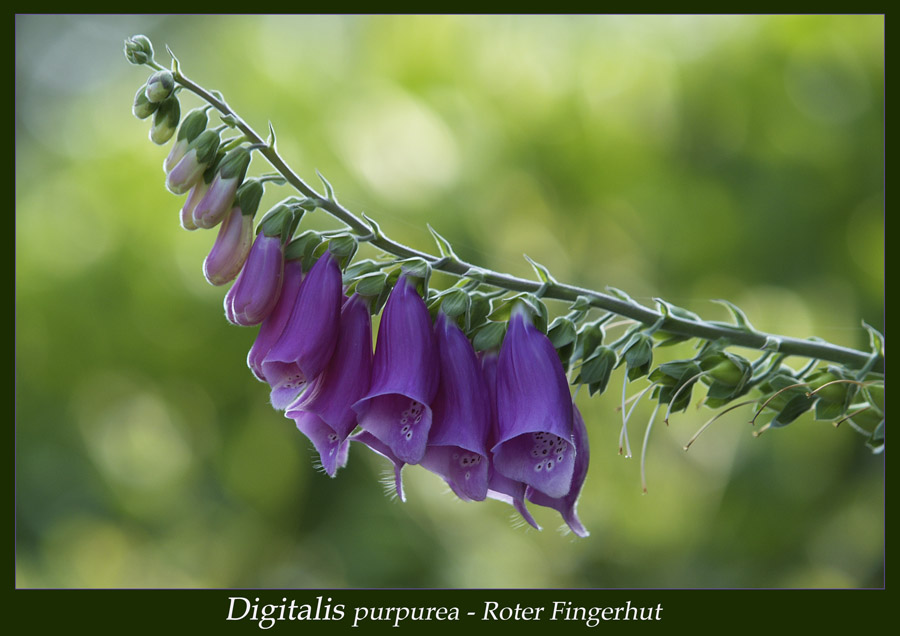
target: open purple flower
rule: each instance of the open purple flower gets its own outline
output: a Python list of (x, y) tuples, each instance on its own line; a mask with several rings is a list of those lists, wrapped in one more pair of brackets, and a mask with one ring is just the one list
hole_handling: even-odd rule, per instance
[(330, 252), (325, 252), (319, 259), (304, 278), (289, 318), (279, 338), (262, 361), (262, 374), (272, 388), (271, 399), (275, 409), (285, 409), (311, 381), (324, 371), (334, 351), (338, 336), (342, 299), (342, 276), (337, 261)]
[(555, 349), (548, 338), (531, 324), (523, 308), (519, 305), (513, 312), (501, 349), (497, 372), (497, 407), (499, 438), (492, 450), (495, 469), (508, 478), (522, 482), (551, 497), (563, 497), (569, 492), (574, 470), (576, 449), (573, 443), (573, 407), (564, 370)]
[[(319, 453), (322, 465), (328, 475), (334, 476), (338, 468), (343, 466), (346, 461), (348, 443), (347, 438), (356, 426), (356, 414), (351, 407), (369, 388), (373, 358), (370, 314), (367, 304), (361, 297), (355, 295), (345, 301), (340, 313), (340, 323), (336, 346), (325, 370), (314, 379), (301, 397), (287, 408), (286, 416), (295, 420), (298, 429), (311, 440)], [(315, 271), (314, 267), (310, 274), (311, 280)]]
[(589, 461), (589, 442), (585, 423), (577, 407), (573, 406), (574, 416), (574, 443), (576, 452), (572, 482), (568, 493), (561, 497), (555, 498), (529, 487), (526, 494), (528, 500), (538, 505), (553, 508), (560, 512), (565, 522), (574, 533), (581, 537), (587, 537), (589, 533), (581, 522), (576, 512), (577, 502), (588, 471)]
[(437, 354), (430, 315), (413, 282), (404, 275), (399, 278), (386, 304), (380, 323), (374, 359), (372, 385), (365, 397), (354, 405), (360, 426), (388, 447), (396, 457), (406, 463), (418, 464), (424, 456), (432, 421), (431, 404), (437, 390), (439, 375)]
[[(525, 499), (527, 487), (525, 483), (506, 477), (497, 471), (491, 462), (489, 469), (489, 477), (487, 497), (512, 505), (527, 523), (538, 530), (542, 529), (527, 509)], [(499, 437), (499, 427), (497, 419), (496, 399), (498, 354), (492, 351), (483, 354), (481, 359), (483, 374), (488, 392), (491, 423), (491, 429), (489, 446), (493, 446)]]
[(441, 312), (437, 318), (435, 328), (440, 367), (439, 387), (432, 406), (433, 418), (427, 446), (421, 465), (428, 470), (442, 477), (454, 492), (463, 500), (485, 500), (488, 488), (488, 459), (487, 442), (490, 426), (490, 415), (489, 397), (480, 365), (471, 343), (454, 321)]
[(236, 325), (249, 326), (259, 324), (271, 313), (279, 297), (282, 284), (283, 270), (283, 244), (280, 236), (268, 236), (261, 230), (257, 235), (243, 268), (226, 295), (224, 302), (225, 313), (228, 320)]

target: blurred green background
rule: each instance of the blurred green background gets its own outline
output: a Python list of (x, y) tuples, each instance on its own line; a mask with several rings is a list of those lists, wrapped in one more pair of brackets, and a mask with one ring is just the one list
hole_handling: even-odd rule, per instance
[[(185, 232), (177, 224), (181, 200), (165, 191), (161, 164), (168, 151), (147, 140), (148, 124), (131, 116), (131, 99), (150, 71), (125, 63), (121, 41), (136, 32), (150, 36), (164, 65), (166, 43), (178, 55), (187, 76), (218, 91), (260, 132), (272, 120), (281, 151), (295, 170), (316, 186), (315, 168), (327, 175), (345, 206), (375, 218), (388, 234), (421, 249), (433, 250), (426, 222), (452, 241), (461, 257), (501, 271), (531, 277), (523, 252), (546, 265), (561, 280), (598, 289), (614, 285), (647, 305), (658, 296), (715, 320), (728, 317), (710, 298), (727, 298), (742, 307), (758, 329), (865, 348), (860, 319), (883, 329), (884, 21), (883, 16), (557, 17), (126, 16), (28, 15), (16, 18), (16, 470), (17, 586), (23, 587), (881, 587), (884, 574), (884, 464), (852, 430), (803, 417), (787, 428), (752, 438), (747, 409), (719, 419), (686, 454), (681, 447), (711, 413), (693, 408), (654, 428), (648, 454), (649, 494), (641, 495), (639, 461), (618, 456), (620, 371), (603, 397), (577, 396), (591, 435), (592, 464), (578, 509), (591, 537), (559, 533), (556, 512), (531, 506), (544, 532), (519, 526), (505, 503), (459, 503), (438, 478), (417, 468), (406, 468), (407, 504), (385, 496), (383, 460), (354, 446), (348, 466), (333, 481), (314, 469), (311, 447), (293, 425), (267, 405), (268, 393), (244, 365), (255, 330), (228, 326), (221, 312), (225, 289), (207, 286), (200, 267), (215, 233)], [(636, 451), (651, 407), (642, 403), (629, 426)], [(317, 211), (301, 227), (337, 227)], [(290, 194), (273, 186), (262, 208)], [(685, 348), (658, 352), (659, 357), (691, 354)], [(186, 95), (183, 111), (201, 103)], [(250, 173), (267, 171), (257, 157)]]

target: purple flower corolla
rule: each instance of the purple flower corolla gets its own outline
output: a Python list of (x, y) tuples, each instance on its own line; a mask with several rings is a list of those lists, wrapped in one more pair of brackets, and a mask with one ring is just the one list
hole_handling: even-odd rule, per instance
[(427, 446), (421, 465), (444, 479), (456, 495), (462, 499), (480, 501), (486, 499), (488, 487), (488, 461), (487, 440), (490, 430), (490, 414), (489, 397), (479, 361), (469, 340), (452, 319), (440, 311), (435, 325), (435, 329), (440, 368), (439, 388), (432, 405), (433, 418)]
[[(506, 477), (497, 471), (491, 462), (489, 469), (489, 477), (487, 497), (512, 505), (527, 523), (538, 530), (542, 529), (527, 509), (525, 499), (527, 486), (523, 483)], [(483, 374), (488, 392), (491, 422), (490, 447), (494, 445), (499, 436), (499, 426), (497, 420), (496, 398), (497, 370), (499, 355), (494, 351), (483, 353), (481, 359)]]
[(354, 405), (360, 426), (388, 447), (399, 460), (411, 464), (418, 464), (424, 456), (432, 421), (431, 404), (437, 390), (439, 375), (438, 359), (430, 315), (413, 282), (403, 275), (398, 280), (389, 297), (381, 318), (374, 359), (372, 385), (365, 397)]
[(214, 227), (220, 223), (232, 206), (235, 195), (244, 178), (251, 159), (250, 151), (243, 147), (239, 147), (230, 151), (222, 160), (208, 190), (201, 201), (194, 208), (192, 217), (194, 224), (198, 227), (208, 229)]
[[(338, 469), (345, 464), (347, 455), (348, 437), (356, 426), (356, 414), (351, 407), (369, 388), (373, 357), (372, 348), (371, 319), (367, 304), (361, 297), (355, 295), (345, 302), (341, 310), (339, 330), (336, 346), (325, 370), (311, 382), (308, 389), (292, 404), (287, 408), (286, 416), (295, 420), (298, 429), (311, 440), (319, 454), (322, 466), (328, 475), (333, 477)], [(310, 274), (310, 280), (316, 271), (314, 267)]]
[(253, 216), (243, 214), (241, 207), (234, 207), (225, 221), (221, 224), (216, 240), (203, 265), (204, 276), (211, 285), (223, 285), (233, 280), (240, 272), (246, 260), (253, 242)]
[(260, 231), (256, 237), (243, 268), (225, 297), (224, 306), (226, 317), (233, 324), (247, 326), (259, 324), (271, 313), (279, 297), (282, 284), (284, 258), (282, 239), (278, 236), (271, 237)]
[(319, 259), (304, 278), (289, 318), (279, 338), (262, 362), (262, 374), (272, 388), (271, 399), (273, 407), (280, 410), (285, 409), (312, 380), (325, 370), (337, 344), (342, 301), (342, 275), (337, 261), (330, 252), (325, 252)]
[(589, 442), (585, 423), (577, 407), (573, 406), (574, 434), (574, 443), (576, 452), (572, 482), (568, 493), (561, 497), (555, 498), (529, 487), (526, 494), (527, 499), (535, 504), (556, 509), (562, 516), (569, 528), (577, 535), (581, 537), (587, 537), (589, 533), (581, 522), (576, 512), (577, 502), (587, 474), (589, 463)]
[(248, 354), (248, 366), (256, 377), (262, 382), (266, 382), (262, 369), (262, 363), (265, 357), (280, 337), (289, 319), (303, 279), (303, 272), (300, 260), (287, 260), (284, 265), (282, 288), (277, 303), (267, 318), (262, 322), (256, 338)]
[(551, 497), (562, 497), (569, 492), (574, 469), (576, 450), (573, 443), (573, 408), (563, 367), (550, 340), (530, 323), (523, 308), (519, 305), (513, 312), (501, 349), (497, 372), (497, 407), (499, 438), (492, 450), (495, 469), (508, 478), (522, 482)]

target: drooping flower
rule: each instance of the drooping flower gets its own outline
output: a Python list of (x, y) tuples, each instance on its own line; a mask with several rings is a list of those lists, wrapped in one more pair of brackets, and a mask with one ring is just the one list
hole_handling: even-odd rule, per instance
[(589, 533), (580, 520), (576, 512), (577, 502), (588, 471), (589, 461), (589, 442), (585, 423), (578, 409), (573, 404), (573, 422), (574, 444), (576, 453), (575, 457), (573, 477), (569, 491), (564, 496), (555, 498), (529, 487), (526, 494), (527, 500), (537, 505), (553, 508), (559, 512), (570, 529), (577, 535), (581, 537), (587, 537)]
[(524, 483), (551, 497), (563, 497), (569, 492), (573, 476), (576, 450), (573, 441), (573, 407), (564, 370), (555, 349), (547, 336), (533, 326), (520, 304), (514, 309), (501, 349), (497, 372), (497, 405), (499, 438), (492, 450), (495, 469), (505, 476)]
[(324, 371), (335, 349), (339, 330), (342, 299), (342, 276), (337, 261), (331, 253), (326, 251), (317, 261), (303, 280), (289, 318), (279, 338), (262, 361), (262, 374), (272, 388), (271, 397), (272, 405), (277, 409), (285, 409), (311, 381)]
[[(487, 497), (512, 505), (527, 523), (538, 530), (542, 529), (528, 510), (525, 501), (527, 487), (525, 483), (507, 477), (498, 472), (492, 462), (489, 467), (489, 477)], [(491, 422), (491, 432), (488, 446), (493, 447), (499, 438), (499, 426), (497, 418), (496, 392), (497, 386), (497, 370), (499, 355), (494, 351), (483, 353), (481, 358), (483, 374), (488, 391)]]
[[(355, 295), (344, 302), (340, 315), (336, 347), (325, 370), (311, 382), (308, 389), (286, 409), (286, 416), (295, 420), (298, 429), (312, 441), (319, 454), (322, 465), (328, 475), (333, 477), (338, 469), (346, 463), (348, 442), (347, 438), (356, 426), (356, 415), (351, 406), (368, 391), (373, 358), (370, 314), (367, 304), (361, 297)], [(309, 273), (312, 279), (315, 268)]]
[(259, 180), (251, 179), (242, 184), (235, 199), (235, 204), (226, 220), (220, 226), (216, 241), (204, 262), (203, 270), (205, 277), (210, 284), (221, 285), (228, 283), (238, 275), (246, 260), (253, 241), (253, 220), (263, 193), (263, 185)]
[(490, 412), (489, 397), (479, 361), (469, 340), (452, 319), (441, 311), (436, 319), (435, 329), (440, 369), (439, 387), (432, 405), (433, 418), (427, 446), (421, 465), (428, 470), (442, 477), (457, 496), (464, 500), (482, 501), (487, 496), (489, 463), (487, 445), (490, 426)]
[(354, 405), (360, 426), (388, 447), (399, 460), (411, 464), (418, 464), (424, 456), (432, 421), (431, 404), (437, 390), (439, 372), (437, 355), (430, 315), (413, 282), (405, 274), (399, 278), (388, 299), (380, 322), (374, 360), (372, 385), (365, 397)]
[(260, 230), (256, 237), (243, 268), (225, 297), (224, 304), (226, 318), (235, 325), (248, 326), (259, 324), (271, 313), (280, 294), (283, 275), (283, 244), (280, 236), (269, 236)]
[(209, 229), (220, 223), (232, 206), (233, 199), (246, 174), (251, 158), (250, 151), (242, 145), (229, 151), (221, 161), (210, 186), (203, 198), (195, 207), (192, 215), (194, 223), (197, 227)]

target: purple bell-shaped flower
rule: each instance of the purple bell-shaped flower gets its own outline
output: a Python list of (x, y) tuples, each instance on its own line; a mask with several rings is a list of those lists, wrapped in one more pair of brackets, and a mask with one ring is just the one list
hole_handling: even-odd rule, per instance
[(272, 388), (271, 397), (272, 405), (277, 409), (284, 409), (295, 400), (301, 391), (325, 369), (334, 351), (338, 336), (342, 299), (342, 275), (336, 259), (330, 252), (325, 252), (319, 259), (304, 278), (289, 318), (279, 338), (262, 361), (262, 374)]
[(365, 397), (354, 405), (360, 426), (386, 445), (398, 459), (410, 464), (418, 464), (424, 456), (432, 421), (431, 404), (437, 390), (439, 375), (438, 359), (430, 315), (413, 282), (404, 275), (399, 278), (388, 299), (380, 322), (374, 360), (372, 384)]
[(490, 410), (489, 397), (480, 365), (471, 343), (454, 321), (441, 312), (437, 317), (435, 328), (440, 367), (440, 379), (438, 391), (432, 406), (433, 418), (427, 446), (421, 465), (428, 470), (442, 477), (460, 499), (480, 501), (487, 497), (489, 463), (487, 445), (490, 426)]
[[(343, 303), (340, 314), (336, 346), (325, 370), (314, 379), (301, 397), (287, 408), (286, 416), (295, 420), (298, 429), (310, 439), (319, 453), (322, 465), (328, 475), (333, 477), (338, 469), (346, 463), (348, 442), (347, 438), (357, 425), (356, 414), (351, 406), (362, 397), (369, 388), (373, 357), (371, 327), (371, 319), (366, 301), (355, 294)], [(312, 281), (315, 274), (315, 266), (307, 279)]]
[[(491, 462), (489, 469), (489, 477), (487, 497), (512, 505), (527, 523), (538, 530), (542, 529), (525, 506), (525, 500), (527, 487), (525, 483), (507, 477), (498, 472)], [(498, 353), (492, 351), (482, 354), (481, 360), (484, 379), (488, 390), (491, 422), (490, 446), (494, 445), (499, 437), (499, 427), (497, 419), (496, 397), (497, 379)]]
[(570, 491), (575, 463), (576, 450), (573, 441), (573, 407), (564, 370), (555, 349), (548, 338), (531, 324), (524, 308), (520, 305), (514, 309), (501, 349), (497, 372), (497, 407), (499, 439), (492, 449), (494, 468), (506, 477), (526, 484), (551, 497), (563, 497)]
[(527, 500), (538, 505), (553, 508), (559, 512), (570, 529), (577, 535), (581, 537), (587, 537), (589, 533), (581, 522), (576, 512), (577, 502), (588, 471), (589, 461), (589, 442), (585, 423), (577, 407), (573, 406), (574, 418), (574, 443), (576, 452), (574, 466), (574, 471), (569, 492), (562, 497), (555, 498), (529, 487), (526, 493)]

